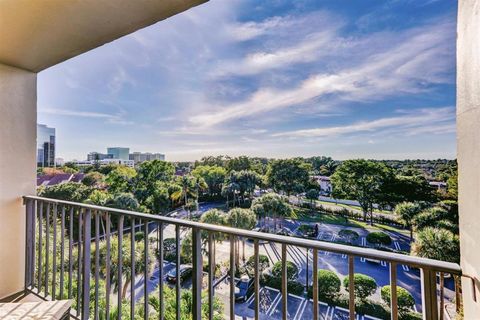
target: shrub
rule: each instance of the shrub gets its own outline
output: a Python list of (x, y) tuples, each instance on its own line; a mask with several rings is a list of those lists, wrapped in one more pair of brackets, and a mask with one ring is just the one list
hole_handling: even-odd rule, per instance
[[(397, 286), (397, 300), (398, 308), (401, 313), (405, 313), (415, 305), (415, 301), (412, 295), (405, 289), (401, 287)], [(383, 300), (384, 300), (386, 304), (390, 305), (391, 297), (391, 289), (390, 285), (386, 285), (381, 288), (381, 296)]]
[(369, 243), (377, 245), (391, 245), (392, 241), (391, 237), (387, 234), (382, 232), (372, 232), (367, 235), (366, 239)]
[(316, 237), (317, 233), (316, 229), (314, 225), (304, 224), (303, 224), (298, 227), (298, 231), (303, 235), (307, 237)]
[[(299, 272), (298, 268), (293, 262), (289, 261), (287, 261), (287, 281), (295, 281), (298, 277), (298, 272)], [(276, 277), (281, 278), (282, 276), (282, 263), (283, 262), (279, 261), (274, 264), (274, 265), (271, 272), (273, 277)]]
[[(282, 281), (281, 277), (276, 276), (267, 274), (262, 277), (261, 281), (262, 285), (263, 285), (280, 290), (282, 289)], [(293, 281), (293, 280), (287, 282), (287, 291), (292, 294), (299, 295), (303, 294), (304, 290), (304, 286), (300, 283), (297, 281)]]
[[(269, 258), (265, 255), (261, 255), (260, 253), (259, 258), (259, 272), (262, 273), (269, 267)], [(255, 260), (255, 256), (253, 255), (254, 256), (250, 256), (246, 263), (245, 268), (247, 273), (251, 276), (255, 275), (254, 274)]]
[(358, 240), (359, 236), (360, 235), (356, 232), (352, 230), (347, 229), (343, 229), (339, 231), (338, 235), (341, 239), (343, 241), (350, 243), (352, 243)]
[[(354, 276), (354, 289), (355, 297), (360, 299), (362, 301), (366, 300), (366, 298), (375, 292), (377, 288), (377, 283), (373, 278), (363, 274), (355, 273)], [(348, 276), (343, 279), (343, 285), (348, 292), (349, 286), (349, 278)]]
[(335, 272), (328, 270), (322, 270), (324, 269), (318, 271), (318, 291), (319, 298), (325, 300), (330, 301), (334, 297), (340, 292), (341, 282), (340, 278), (338, 276)]

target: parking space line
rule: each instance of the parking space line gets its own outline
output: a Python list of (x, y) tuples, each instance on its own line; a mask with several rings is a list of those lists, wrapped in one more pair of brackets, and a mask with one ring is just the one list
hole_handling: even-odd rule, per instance
[(307, 299), (303, 299), (300, 305), (297, 309), (297, 311), (294, 317), (293, 318), (294, 320), (299, 318), (303, 313), (306, 307), (306, 305), (308, 302), (308, 300)]

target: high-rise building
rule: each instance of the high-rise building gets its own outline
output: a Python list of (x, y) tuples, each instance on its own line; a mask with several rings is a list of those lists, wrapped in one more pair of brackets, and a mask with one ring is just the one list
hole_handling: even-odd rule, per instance
[(90, 161), (94, 161), (108, 159), (113, 159), (113, 155), (107, 153), (107, 154), (96, 152), (90, 152), (87, 156), (87, 160)]
[(42, 124), (37, 124), (37, 167), (51, 167), (55, 166), (55, 129)]
[(129, 160), (129, 148), (121, 147), (110, 147), (108, 148), (107, 149), (107, 153), (108, 155), (112, 155), (112, 159), (118, 159), (125, 160)]
[(160, 160), (164, 161), (165, 159), (165, 155), (160, 153), (148, 153), (134, 152), (129, 154), (129, 159), (134, 161), (134, 163), (139, 163), (147, 161), (156, 160)]

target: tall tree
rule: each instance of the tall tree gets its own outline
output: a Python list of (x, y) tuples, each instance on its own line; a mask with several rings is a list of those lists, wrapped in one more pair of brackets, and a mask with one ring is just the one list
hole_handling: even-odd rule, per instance
[[(254, 212), (250, 209), (234, 208), (229, 211), (226, 219), (229, 226), (241, 229), (251, 230), (255, 227), (257, 220)], [(236, 261), (238, 266), (239, 261), (238, 256), (239, 258), (239, 251), (238, 238), (237, 240)], [(243, 261), (245, 261), (245, 238), (242, 238), (243, 250)]]
[(127, 192), (131, 191), (133, 179), (136, 177), (137, 173), (134, 169), (129, 167), (123, 166), (118, 166), (108, 173), (105, 180), (110, 193), (114, 194), (117, 193)]
[(332, 195), (336, 198), (341, 198), (357, 200), (362, 208), (365, 222), (368, 216), (370, 216), (370, 222), (372, 225), (373, 215), (373, 204), (380, 202), (384, 199), (384, 191), (386, 186), (393, 178), (393, 171), (382, 163), (367, 160), (359, 159), (357, 160), (349, 160), (345, 161), (338, 167), (336, 171), (331, 177), (332, 187), (333, 185)]
[(298, 158), (288, 159), (273, 160), (269, 165), (266, 176), (269, 184), (276, 191), (284, 191), (288, 196), (294, 192), (301, 192), (309, 183), (309, 176), (311, 169), (311, 165)]
[(141, 163), (137, 171), (137, 175), (134, 180), (134, 186), (135, 194), (138, 200), (143, 204), (146, 199), (150, 196), (154, 188), (155, 183), (158, 181), (165, 182), (169, 182), (173, 179), (175, 171), (174, 165), (172, 163), (160, 160), (154, 160)]
[(287, 217), (294, 217), (294, 212), (291, 207), (286, 200), (281, 196), (277, 194), (273, 193), (269, 193), (259, 198), (255, 199), (252, 204), (252, 209), (259, 219), (264, 218), (264, 225), (265, 225), (267, 217), (273, 217), (274, 221), (274, 228), (276, 229), (277, 224), (276, 222), (278, 217), (284, 218)]
[(410, 239), (412, 242), (413, 238), (413, 226), (415, 217), (419, 215), (422, 210), (422, 205), (421, 207), (418, 203), (404, 202), (402, 203), (401, 203), (396, 206), (394, 211), (397, 216), (399, 216), (400, 220), (410, 231)]
[(198, 178), (203, 178), (208, 187), (208, 192), (210, 196), (217, 196), (221, 194), (222, 188), (223, 183), (227, 174), (226, 169), (222, 167), (218, 166), (212, 166), (205, 165), (201, 166), (197, 166), (192, 172), (192, 175)]

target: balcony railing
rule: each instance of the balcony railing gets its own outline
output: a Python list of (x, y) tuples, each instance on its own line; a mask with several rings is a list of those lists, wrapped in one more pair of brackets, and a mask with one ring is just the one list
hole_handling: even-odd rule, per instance
[[(227, 308), (230, 320), (235, 318), (235, 280), (236, 268), (235, 239), (244, 238), (253, 239), (254, 255), (254, 319), (261, 319), (260, 298), (259, 243), (269, 242), (281, 245), (280, 261), (282, 266), (281, 301), (282, 319), (288, 319), (287, 248), (292, 247), (306, 249), (313, 258), (313, 309), (311, 317), (315, 320), (319, 319), (318, 272), (319, 252), (332, 252), (347, 256), (349, 284), (349, 319), (356, 319), (354, 285), (355, 258), (375, 259), (389, 264), (389, 276), (391, 288), (391, 319), (398, 319), (397, 290), (397, 266), (402, 265), (420, 269), (421, 279), (422, 312), (424, 319), (444, 319), (443, 292), (437, 292), (437, 273), (443, 285), (444, 274), (450, 274), (457, 278), (462, 273), (459, 265), (451, 263), (364, 248), (251, 231), (111, 208), (26, 195), (26, 247), (25, 290), (46, 299), (75, 299), (72, 317), (78, 319), (110, 319), (115, 314), (118, 319), (124, 319), (126, 305), (122, 298), (121, 289), (125, 284), (124, 272), (128, 270), (131, 287), (129, 301), (129, 317), (133, 319), (136, 308), (142, 307), (145, 320), (149, 315), (149, 299), (143, 298), (142, 306), (136, 305), (135, 288), (136, 275), (139, 271), (135, 260), (141, 259), (144, 266), (159, 264), (158, 285), (158, 319), (165, 319), (164, 284), (164, 255), (163, 242), (165, 226), (173, 226), (175, 231), (175, 266), (177, 277), (180, 273), (181, 229), (189, 229), (192, 233), (192, 291), (191, 311), (193, 319), (202, 320), (202, 304), (207, 304), (203, 311), (209, 319), (214, 319), (214, 287), (215, 269), (213, 245), (216, 237), (221, 234), (230, 240), (229, 266), (227, 280), (230, 286)], [(137, 229), (143, 231), (143, 254), (139, 258), (135, 253)], [(207, 297), (202, 299), (203, 265), (204, 257), (208, 261), (207, 274)], [(158, 254), (153, 258), (148, 255), (149, 237), (150, 233), (156, 233), (155, 243)], [(124, 241), (129, 241), (130, 266), (122, 266)], [(181, 292), (181, 281), (176, 281), (175, 288), (176, 306), (180, 306)], [(147, 288), (148, 275), (143, 275), (143, 297), (152, 297)], [(100, 240), (106, 245), (106, 256), (100, 256)], [(181, 318), (181, 308), (176, 307), (176, 320)], [(111, 242), (114, 234), (118, 245), (114, 249)], [(117, 288), (117, 295), (111, 294), (113, 288)], [(105, 290), (98, 284), (105, 281)], [(111, 257), (116, 255), (118, 261), (111, 261)], [(207, 252), (205, 257), (202, 248)]]

